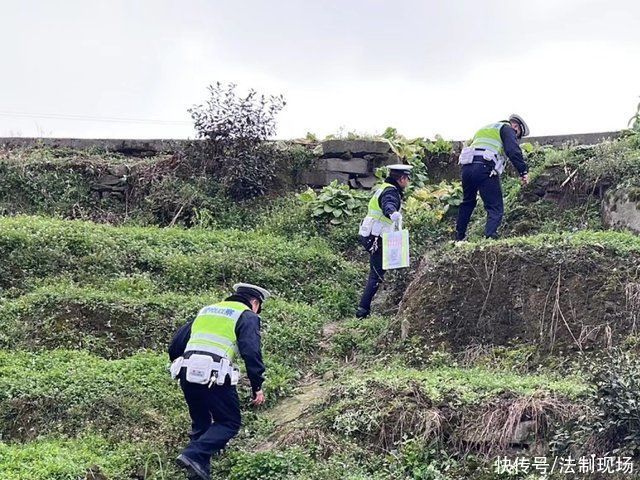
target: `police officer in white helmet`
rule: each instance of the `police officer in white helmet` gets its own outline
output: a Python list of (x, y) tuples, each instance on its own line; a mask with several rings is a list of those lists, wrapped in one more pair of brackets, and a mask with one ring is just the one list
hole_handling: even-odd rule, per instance
[(371, 302), (384, 278), (385, 273), (382, 267), (382, 244), (381, 237), (382, 233), (393, 231), (402, 221), (401, 207), (404, 189), (409, 185), (412, 166), (403, 164), (388, 165), (389, 175), (374, 193), (369, 203), (367, 216), (363, 220), (360, 226), (359, 233), (360, 241), (370, 255), (370, 270), (367, 282), (356, 312), (356, 317), (363, 318), (369, 315), (371, 307)]
[(498, 238), (497, 231), (504, 213), (503, 199), (500, 180), (500, 176), (504, 170), (506, 159), (510, 160), (518, 172), (522, 183), (528, 183), (528, 168), (518, 142), (523, 137), (529, 135), (529, 128), (520, 115), (512, 114), (509, 119), (487, 125), (477, 131), (468, 147), (463, 148), (459, 160), (461, 171), (463, 194), (463, 200), (459, 209), (456, 230), (456, 240), (464, 240), (470, 219), (477, 202), (478, 192), (482, 199), (487, 215), (485, 231), (485, 238)]

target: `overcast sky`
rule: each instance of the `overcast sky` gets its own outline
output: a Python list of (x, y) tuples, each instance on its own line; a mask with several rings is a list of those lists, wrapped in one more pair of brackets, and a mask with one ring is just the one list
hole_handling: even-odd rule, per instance
[(539, 0), (534, 2), (463, 0), (436, 1), (400, 0), (233, 0), (0, 0), (0, 136), (116, 137), (123, 138), (181, 138), (194, 136), (187, 108), (206, 99), (206, 85), (216, 81), (237, 83), (242, 90), (252, 87), (265, 94), (284, 94), (288, 104), (280, 115), (278, 138), (303, 137), (308, 130), (321, 137), (339, 130), (376, 134), (393, 125), (406, 135), (465, 139), (482, 125), (518, 112), (529, 124), (533, 135), (605, 131), (624, 128), (640, 97), (640, 0)]

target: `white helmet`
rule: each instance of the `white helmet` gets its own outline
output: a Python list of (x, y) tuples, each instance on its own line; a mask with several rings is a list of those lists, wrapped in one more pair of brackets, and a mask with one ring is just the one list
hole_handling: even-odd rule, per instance
[(509, 117), (509, 122), (513, 121), (519, 124), (521, 128), (522, 133), (522, 137), (527, 137), (530, 133), (530, 132), (529, 128), (524, 120), (519, 115), (515, 114), (511, 114)]
[(271, 295), (269, 291), (263, 288), (256, 285), (245, 283), (238, 283), (232, 286), (235, 293), (245, 293), (259, 300), (261, 303), (267, 300)]

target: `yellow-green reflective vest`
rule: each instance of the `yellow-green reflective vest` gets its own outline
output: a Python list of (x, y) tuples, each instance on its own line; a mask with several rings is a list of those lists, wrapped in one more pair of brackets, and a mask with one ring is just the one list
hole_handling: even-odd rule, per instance
[(478, 130), (474, 136), (470, 146), (471, 148), (482, 149), (492, 152), (496, 155), (495, 161), (495, 169), (498, 174), (502, 173), (504, 169), (505, 159), (505, 155), (504, 148), (500, 133), (502, 126), (510, 124), (507, 122), (499, 122), (487, 125)]
[(382, 183), (373, 195), (368, 204), (368, 212), (366, 216), (363, 220), (360, 227), (359, 235), (367, 237), (367, 236), (372, 235), (378, 236), (385, 232), (389, 232), (393, 231), (393, 221), (389, 218), (385, 216), (380, 205), (379, 200), (382, 193), (388, 188), (396, 188), (395, 186), (389, 183)]
[(184, 353), (192, 351), (204, 352), (226, 358), (232, 363), (238, 354), (237, 341), (235, 330), (236, 323), (244, 311), (249, 310), (247, 306), (239, 302), (229, 301), (225, 301), (202, 308), (198, 314), (192, 325), (190, 337)]

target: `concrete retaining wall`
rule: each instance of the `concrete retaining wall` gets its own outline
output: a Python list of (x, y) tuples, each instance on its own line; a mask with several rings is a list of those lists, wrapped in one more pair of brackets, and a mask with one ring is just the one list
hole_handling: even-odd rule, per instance
[[(318, 159), (313, 170), (304, 172), (300, 176), (300, 183), (315, 186), (324, 186), (334, 180), (349, 184), (355, 188), (371, 188), (376, 182), (374, 172), (377, 167), (400, 162), (399, 158), (394, 154), (386, 141), (374, 140), (348, 140), (337, 139), (322, 141), (318, 146)], [(149, 156), (162, 153), (173, 153), (187, 146), (190, 140), (159, 139), (85, 139), (63, 138), (32, 138), (8, 137), (0, 139), (0, 148), (14, 148), (40, 146), (59, 148), (85, 149), (96, 148), (133, 156)], [(607, 132), (533, 137), (524, 139), (528, 143), (556, 146), (571, 143), (590, 145), (598, 143), (606, 139), (618, 138), (622, 132)], [(426, 160), (431, 177), (435, 179), (452, 179), (458, 177), (456, 157), (462, 147), (463, 141), (453, 141), (454, 154), (434, 157)]]

